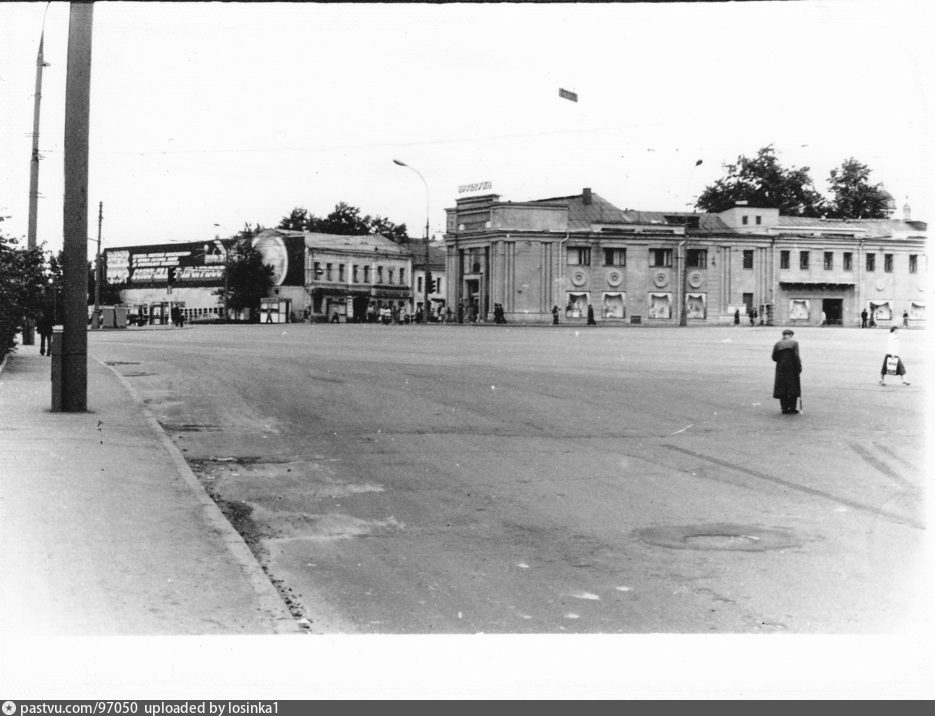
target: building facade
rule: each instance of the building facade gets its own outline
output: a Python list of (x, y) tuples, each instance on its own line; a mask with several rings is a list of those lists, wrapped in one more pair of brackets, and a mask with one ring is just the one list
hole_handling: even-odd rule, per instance
[(758, 323), (790, 325), (858, 325), (864, 308), (879, 324), (900, 320), (905, 312), (911, 325), (924, 322), (927, 267), (925, 223), (902, 219), (840, 221), (780, 216), (776, 209), (739, 206), (717, 214), (620, 210), (587, 188), (579, 195), (517, 203), (504, 201), (494, 194), (461, 198), (447, 211), (446, 260), (449, 305), (478, 320), (491, 320), (494, 305), (500, 304), (508, 321), (523, 323), (550, 323), (554, 306), (563, 322), (586, 322), (590, 312), (596, 322), (612, 324), (726, 324), (755, 315)]

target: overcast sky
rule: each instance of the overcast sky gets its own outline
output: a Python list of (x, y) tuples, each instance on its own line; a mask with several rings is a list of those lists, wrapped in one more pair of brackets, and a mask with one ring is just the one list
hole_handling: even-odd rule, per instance
[[(398, 157), (422, 173), (429, 187), (431, 232), (444, 231), (444, 208), (453, 206), (461, 184), (486, 181), (507, 201), (576, 194), (587, 186), (622, 208), (679, 211), (723, 173), (723, 164), (773, 143), (784, 166), (808, 166), (820, 191), (830, 170), (852, 155), (869, 166), (902, 207), (908, 196), (916, 219), (932, 219), (931, 104), (931, 2), (873, 2), (453, 5), (97, 2), (94, 9), (88, 234), (97, 238), (97, 202), (104, 202), (103, 247), (228, 236), (247, 223), (273, 226), (296, 205), (325, 216), (340, 200), (407, 225), (412, 236), (422, 236), (426, 215), (425, 188), (416, 174), (391, 162)], [(0, 3), (0, 210), (7, 235), (26, 235), (36, 55), (46, 3)], [(42, 93), (39, 240), (55, 251), (62, 247), (63, 131), (69, 5), (52, 2), (45, 21), (45, 61)], [(559, 87), (578, 93), (578, 103), (558, 97)]]

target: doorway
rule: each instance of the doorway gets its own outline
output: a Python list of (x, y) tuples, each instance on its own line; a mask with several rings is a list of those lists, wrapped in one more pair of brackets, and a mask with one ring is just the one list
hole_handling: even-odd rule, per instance
[(822, 311), (825, 317), (825, 325), (843, 325), (843, 299), (837, 298), (827, 298), (822, 300)]

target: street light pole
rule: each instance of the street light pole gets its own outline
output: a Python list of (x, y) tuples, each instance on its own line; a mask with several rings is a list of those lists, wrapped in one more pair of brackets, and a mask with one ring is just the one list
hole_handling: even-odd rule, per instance
[(424, 301), (423, 306), (424, 318), (427, 325), (429, 321), (429, 283), (431, 279), (429, 243), (430, 239), (430, 226), (429, 221), (430, 213), (429, 190), (427, 182), (420, 172), (413, 167), (397, 159), (392, 159), (396, 165), (408, 168), (415, 172), (423, 182), (425, 188), (426, 198), (425, 251), (425, 266), (424, 283), (423, 287), (424, 291)]
[[(681, 283), (681, 301), (679, 323), (680, 326), (687, 326), (687, 321), (688, 305), (687, 301), (688, 295), (688, 252), (689, 254), (688, 242), (690, 237), (688, 233), (690, 229), (688, 216), (686, 216), (684, 228), (685, 232), (685, 239), (682, 243), (684, 244), (683, 261)], [(699, 159), (694, 164), (689, 175), (688, 183), (690, 188), (692, 178), (695, 168), (703, 163), (703, 160)], [(694, 210), (694, 203), (692, 207)]]

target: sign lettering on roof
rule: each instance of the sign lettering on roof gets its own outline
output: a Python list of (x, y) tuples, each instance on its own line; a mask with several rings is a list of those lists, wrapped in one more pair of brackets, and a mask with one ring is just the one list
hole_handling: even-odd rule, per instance
[(567, 99), (574, 102), (578, 102), (578, 96), (576, 93), (560, 88), (559, 91), (559, 96), (562, 98)]
[(492, 189), (492, 181), (482, 181), (484, 182), (470, 183), (472, 184), (459, 185), (458, 190), (459, 193), (465, 193)]

